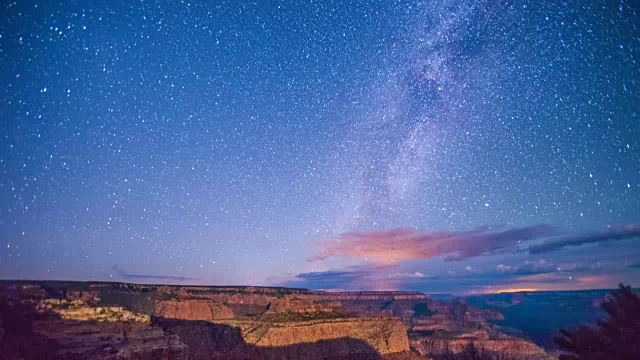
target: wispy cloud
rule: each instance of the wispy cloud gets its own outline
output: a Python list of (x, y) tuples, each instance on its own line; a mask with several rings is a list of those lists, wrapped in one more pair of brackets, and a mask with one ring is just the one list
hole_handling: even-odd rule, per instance
[(420, 278), (424, 278), (428, 276), (420, 272), (406, 273), (401, 273), (397, 272), (387, 275), (388, 278), (395, 279), (407, 279)]
[(496, 266), (496, 272), (503, 274), (531, 274), (546, 273), (556, 271), (556, 267), (552, 264), (548, 262), (543, 259), (539, 259), (538, 261), (530, 261), (528, 260), (521, 264), (515, 265), (508, 265), (500, 264)]
[(636, 238), (640, 238), (640, 224), (627, 224), (627, 225), (616, 227), (611, 227), (600, 231), (574, 234), (563, 236), (546, 242), (541, 244), (535, 244), (528, 247), (529, 254), (541, 254), (556, 251), (568, 247), (573, 247), (587, 244), (606, 243), (604, 242), (618, 241)]
[(343, 234), (336, 239), (330, 240), (324, 243), (320, 252), (308, 260), (311, 261), (322, 260), (335, 256), (342, 256), (352, 258), (370, 259), (378, 263), (393, 264), (399, 261), (409, 259), (430, 258), (438, 256), (448, 256), (447, 260), (460, 260), (506, 249), (525, 241), (547, 237), (556, 233), (555, 229), (546, 225), (533, 226), (511, 229), (500, 228), (496, 229), (482, 228), (466, 232), (423, 232), (413, 229), (394, 229), (377, 232), (353, 232)]
[(360, 289), (367, 286), (371, 286), (374, 282), (373, 278), (377, 272), (378, 268), (374, 267), (360, 266), (362, 267), (349, 267), (344, 270), (330, 270), (326, 271), (301, 273), (296, 276), (295, 280), (287, 282), (285, 286), (301, 286), (313, 288), (325, 288)]
[(140, 274), (130, 273), (121, 269), (114, 265), (112, 269), (119, 277), (127, 279), (145, 279), (168, 280), (195, 280), (194, 278), (178, 276), (153, 275), (145, 274)]
[(361, 270), (331, 270), (320, 272), (311, 272), (298, 274), (296, 277), (300, 279), (308, 280), (313, 281), (337, 281), (348, 281), (359, 280), (366, 277), (371, 276), (374, 270), (366, 269)]

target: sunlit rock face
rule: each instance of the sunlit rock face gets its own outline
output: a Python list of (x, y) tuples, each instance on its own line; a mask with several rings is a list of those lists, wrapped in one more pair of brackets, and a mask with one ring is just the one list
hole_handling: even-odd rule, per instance
[(150, 317), (146, 315), (133, 313), (121, 307), (107, 307), (93, 306), (80, 300), (54, 299), (45, 299), (37, 303), (35, 309), (40, 313), (51, 313), (57, 315), (63, 320), (84, 321), (111, 322), (125, 322), (150, 324)]
[(164, 300), (156, 302), (155, 307), (155, 315), (164, 318), (190, 320), (202, 320), (209, 321), (213, 320), (234, 318), (234, 314), (232, 310), (225, 306), (215, 301), (205, 300), (187, 299), (182, 301), (168, 300)]
[(185, 339), (190, 351), (190, 358), (195, 359), (245, 359), (322, 359), (330, 357), (345, 358), (352, 356), (370, 356), (364, 358), (376, 358), (401, 352), (409, 352), (409, 345), (405, 330), (401, 322), (393, 319), (385, 318), (344, 318), (307, 321), (271, 322), (240, 320), (211, 323), (207, 322), (198, 322), (191, 324), (174, 320), (162, 323), (163, 327)]

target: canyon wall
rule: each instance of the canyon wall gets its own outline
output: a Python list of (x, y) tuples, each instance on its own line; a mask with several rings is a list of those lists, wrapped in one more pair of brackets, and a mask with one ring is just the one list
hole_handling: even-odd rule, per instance
[(501, 339), (453, 338), (420, 338), (410, 340), (411, 348), (419, 354), (436, 358), (444, 357), (455, 358), (464, 354), (466, 349), (471, 345), (480, 353), (489, 358), (502, 359), (535, 360), (555, 359), (547, 354), (541, 348), (530, 342), (517, 339)]
[(160, 300), (155, 303), (155, 308), (154, 315), (159, 317), (172, 319), (195, 320), (202, 320), (209, 321), (223, 319), (230, 319), (234, 318), (234, 314), (232, 310), (220, 303), (206, 300), (186, 300), (182, 301), (172, 300)]
[[(146, 285), (114, 283), (33, 282), (0, 282), (0, 300), (28, 309), (37, 315), (24, 324), (25, 331), (38, 340), (41, 348), (49, 346), (51, 354), (63, 358), (126, 359), (282, 359), (286, 360), (307, 359), (440, 359), (458, 356), (470, 343), (487, 353), (529, 360), (547, 358), (544, 351), (531, 342), (504, 334), (488, 320), (501, 320), (500, 312), (479, 309), (457, 301), (436, 301), (419, 292), (328, 292), (270, 287), (219, 287)], [(6, 311), (0, 314), (0, 346), (14, 336), (15, 326)], [(13, 352), (25, 355), (26, 346)], [(19, 356), (26, 359), (39, 357)]]
[(93, 359), (184, 360), (188, 359), (188, 347), (180, 341), (177, 335), (168, 333), (161, 327), (152, 325), (149, 316), (132, 313), (120, 307), (97, 307), (89, 305), (80, 300), (54, 299), (25, 299), (21, 302), (14, 298), (1, 298), (0, 303), (0, 340), (0, 359)]
[(162, 326), (169, 331), (176, 334), (185, 341), (189, 348), (190, 359), (308, 359), (345, 358), (382, 359), (400, 353), (410, 353), (405, 330), (401, 322), (390, 319), (366, 319), (350, 318), (348, 319), (322, 320), (288, 323), (270, 323), (251, 321), (226, 321), (213, 323), (203, 322), (187, 323), (183, 321), (171, 320), (161, 322)]

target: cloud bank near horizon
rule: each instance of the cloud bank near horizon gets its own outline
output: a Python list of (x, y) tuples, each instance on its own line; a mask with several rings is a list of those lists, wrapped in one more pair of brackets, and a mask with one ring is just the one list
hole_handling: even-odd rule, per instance
[(400, 261), (410, 259), (425, 259), (446, 255), (448, 260), (461, 260), (509, 248), (518, 243), (550, 236), (556, 232), (555, 228), (545, 225), (535, 225), (526, 227), (511, 229), (499, 228), (495, 230), (491, 228), (481, 228), (465, 232), (424, 232), (414, 229), (394, 229), (376, 232), (353, 232), (342, 234), (337, 238), (324, 242), (320, 252), (307, 260), (311, 261), (323, 260), (337, 256), (352, 258), (368, 259), (383, 264), (394, 264)]
[[(545, 224), (508, 229), (503, 227), (493, 228), (486, 227), (464, 232), (425, 232), (414, 229), (395, 229), (373, 232), (352, 232), (341, 234), (336, 238), (323, 242), (319, 251), (307, 260), (311, 262), (323, 260), (338, 256), (369, 260), (382, 264), (395, 264), (403, 260), (416, 259), (428, 259), (445, 255), (445, 261), (458, 261), (475, 257), (503, 252), (527, 252), (533, 255), (558, 251), (570, 247), (633, 239), (640, 237), (640, 225), (634, 223), (591, 232), (569, 233)], [(534, 240), (541, 241), (531, 245)]]
[(622, 279), (612, 277), (611, 272), (616, 270), (610, 266), (604, 267), (599, 264), (575, 263), (571, 265), (552, 262), (540, 258), (523, 262), (499, 263), (494, 266), (489, 265), (476, 267), (470, 265), (462, 266), (456, 271), (447, 271), (436, 273), (429, 273), (425, 270), (411, 272), (398, 270), (399, 265), (383, 266), (368, 264), (324, 271), (307, 272), (296, 275), (294, 279), (281, 285), (319, 289), (370, 290), (417, 290), (429, 293), (449, 293), (454, 289), (454, 293), (461, 294), (488, 292), (516, 289), (552, 290), (588, 288), (614, 286)]
[(619, 241), (640, 238), (640, 223), (633, 223), (620, 226), (607, 228), (593, 232), (589, 232), (574, 234), (570, 234), (548, 242), (529, 246), (528, 250), (530, 254), (539, 254), (553, 252), (568, 247), (576, 247), (582, 245), (604, 243), (614, 241)]
[[(592, 246), (640, 239), (640, 226), (637, 222), (621, 226), (612, 226), (594, 231), (570, 232), (544, 224), (509, 229), (504, 227), (485, 227), (463, 232), (427, 232), (414, 229), (394, 229), (372, 232), (350, 232), (321, 243), (321, 248), (307, 261), (315, 262), (338, 258), (346, 258), (365, 262), (355, 265), (323, 271), (315, 271), (298, 274), (289, 284), (314, 288), (370, 289), (408, 290), (413, 289), (445, 289), (456, 283), (455, 287), (470, 292), (480, 288), (489, 290), (493, 287), (534, 288), (553, 290), (555, 285), (561, 288), (581, 288), (611, 286), (632, 278), (637, 265), (620, 265), (619, 261), (606, 261), (607, 252), (600, 255)], [(631, 263), (637, 261), (638, 251), (629, 251), (629, 242), (617, 248), (620, 256), (626, 256)], [(600, 260), (604, 260), (605, 267), (601, 266)]]
[(139, 279), (162, 280), (177, 280), (181, 281), (194, 280), (198, 280), (190, 277), (176, 276), (160, 275), (144, 274), (140, 274), (132, 273), (125, 271), (114, 265), (111, 269), (120, 277), (126, 279)]

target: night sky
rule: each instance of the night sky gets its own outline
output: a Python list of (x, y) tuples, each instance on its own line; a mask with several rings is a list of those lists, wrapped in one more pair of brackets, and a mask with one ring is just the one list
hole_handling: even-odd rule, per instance
[(622, 281), (638, 287), (640, 276), (640, 4), (636, 1), (269, 1), (20, 1), (2, 4), (0, 27), (0, 279), (110, 280), (146, 283), (275, 285), (325, 289), (404, 290), (457, 293), (489, 292), (511, 289), (573, 289), (614, 287)]

